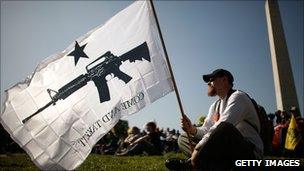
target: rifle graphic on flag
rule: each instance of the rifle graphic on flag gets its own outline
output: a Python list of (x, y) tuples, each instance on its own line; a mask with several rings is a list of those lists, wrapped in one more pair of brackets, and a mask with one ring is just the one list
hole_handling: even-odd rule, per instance
[[(65, 85), (57, 91), (52, 90), (50, 89), (46, 89), (51, 99), (51, 101), (41, 108), (34, 113), (22, 120), (23, 123), (25, 123), (30, 119), (51, 105), (55, 105), (58, 100), (60, 99), (64, 100), (76, 91), (86, 85), (89, 81), (93, 81), (98, 91), (100, 103), (111, 100), (110, 99), (109, 89), (105, 78), (108, 74), (112, 74), (117, 77), (123, 81), (127, 84), (127, 83), (133, 78), (118, 69), (123, 62), (128, 60), (133, 63), (136, 60), (142, 60), (142, 58), (150, 62), (149, 50), (146, 42), (145, 42), (119, 57), (115, 56), (109, 51), (104, 54), (86, 66), (87, 73), (79, 76)], [(91, 68), (89, 68), (91, 65), (103, 59), (104, 60)], [(51, 92), (53, 92), (56, 94), (52, 96)]]

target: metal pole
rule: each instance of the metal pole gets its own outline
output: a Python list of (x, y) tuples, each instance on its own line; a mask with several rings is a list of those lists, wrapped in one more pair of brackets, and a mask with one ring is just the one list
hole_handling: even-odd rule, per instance
[[(160, 27), (156, 13), (152, 0), (149, 0), (151, 5), (154, 17), (155, 17), (156, 23), (158, 30), (161, 41), (161, 43), (163, 47), (164, 51), (168, 66), (170, 74), (172, 78), (173, 85), (177, 99), (180, 111), (183, 118), (187, 116), (185, 114), (184, 112), (181, 100), (178, 89), (176, 83), (175, 79), (171, 65), (166, 48), (163, 37), (161, 31)], [(192, 145), (192, 144), (189, 133), (187, 130), (186, 132), (190, 146), (191, 151), (195, 150), (194, 149)]]

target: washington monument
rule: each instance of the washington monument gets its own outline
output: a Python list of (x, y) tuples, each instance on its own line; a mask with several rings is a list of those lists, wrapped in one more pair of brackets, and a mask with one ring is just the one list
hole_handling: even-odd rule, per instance
[(281, 17), (277, 0), (266, 0), (265, 6), (267, 23), (271, 55), (274, 80), (276, 98), (277, 110), (284, 110), (288, 111), (289, 107), (294, 106), (299, 107), (294, 81), (292, 70), (290, 62), (289, 55), (286, 43)]

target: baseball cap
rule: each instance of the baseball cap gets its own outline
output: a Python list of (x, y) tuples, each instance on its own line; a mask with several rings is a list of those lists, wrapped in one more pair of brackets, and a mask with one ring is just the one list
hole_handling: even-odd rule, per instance
[(214, 70), (211, 74), (203, 75), (203, 80), (207, 83), (211, 80), (216, 79), (214, 78), (226, 76), (228, 79), (229, 83), (233, 83), (234, 79), (231, 73), (228, 71), (224, 69), (218, 69)]

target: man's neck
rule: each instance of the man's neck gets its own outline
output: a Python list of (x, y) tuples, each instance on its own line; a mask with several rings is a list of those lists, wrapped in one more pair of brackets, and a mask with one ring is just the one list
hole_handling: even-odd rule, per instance
[(218, 94), (218, 95), (221, 100), (225, 100), (225, 97), (226, 99), (228, 92), (229, 94), (229, 90), (232, 89), (230, 87), (228, 88), (223, 89), (223, 91)]

